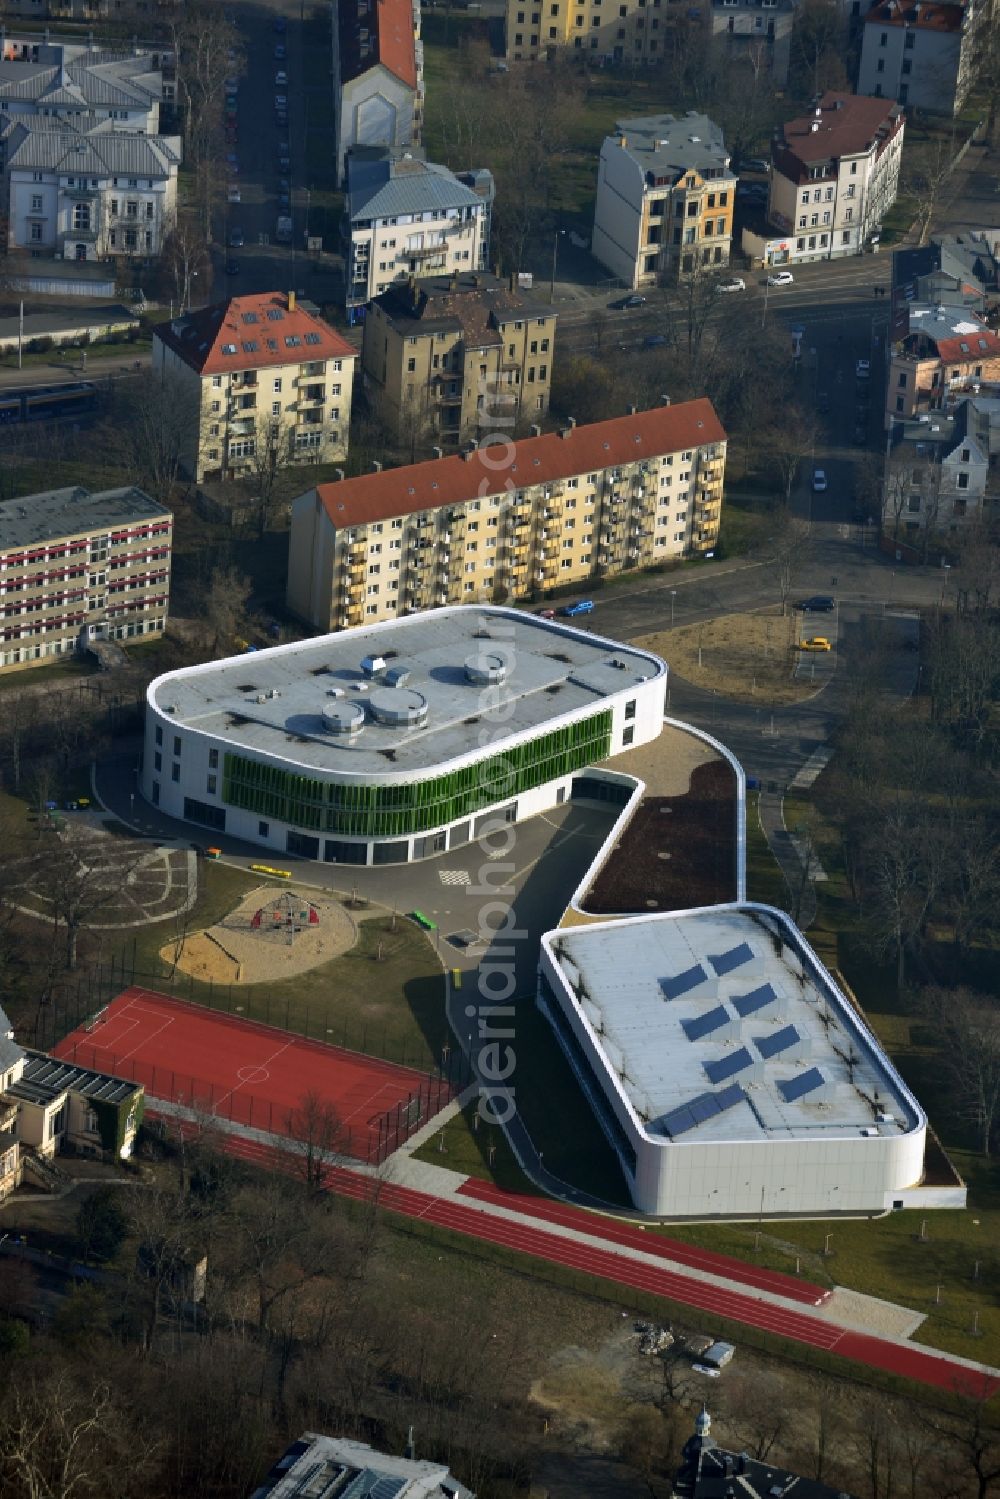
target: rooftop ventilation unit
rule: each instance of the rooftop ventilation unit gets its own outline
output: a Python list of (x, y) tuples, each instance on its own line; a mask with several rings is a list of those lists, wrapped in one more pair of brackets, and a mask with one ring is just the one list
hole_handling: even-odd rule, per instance
[(409, 679), (411, 674), (409, 668), (404, 666), (397, 666), (387, 669), (385, 676), (386, 685), (396, 688), (404, 686)]
[(464, 665), (466, 679), (475, 686), (496, 686), (505, 682), (507, 675), (507, 664), (499, 654), (481, 653), (467, 658)]
[(386, 668), (386, 664), (385, 660), (382, 656), (370, 655), (363, 658), (361, 664), (361, 670), (367, 677), (371, 678), (384, 672)]
[(386, 726), (403, 728), (422, 724), (427, 719), (428, 707), (426, 697), (413, 689), (397, 687), (373, 692), (369, 700), (371, 716), (379, 723)]
[(356, 704), (336, 702), (325, 705), (322, 711), (323, 725), (328, 732), (338, 735), (348, 735), (358, 733), (362, 728), (365, 721), (364, 709)]

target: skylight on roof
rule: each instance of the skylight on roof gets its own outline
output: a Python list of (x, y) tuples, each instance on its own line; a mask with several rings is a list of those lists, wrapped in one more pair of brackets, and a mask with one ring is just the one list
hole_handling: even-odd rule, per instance
[(273, 308), (267, 310), (267, 316), (268, 320), (275, 321), (283, 320), (284, 314), (281, 309)]
[(244, 352), (249, 353), (257, 352), (259, 349), (259, 344), (257, 340), (249, 340), (243, 341), (242, 346)]
[(301, 344), (301, 336), (292, 334), (294, 335), (286, 335), (284, 340), (286, 347), (290, 348), (297, 347)]
[(305, 335), (305, 343), (312, 345), (319, 345), (321, 341), (321, 338), (319, 334), (315, 332), (307, 332)]
[(226, 355), (235, 355), (237, 351), (235, 344), (224, 344), (222, 347), (221, 352)]
[(251, 311), (242, 313), (242, 319), (245, 324), (254, 324), (258, 322), (258, 316), (256, 312)]

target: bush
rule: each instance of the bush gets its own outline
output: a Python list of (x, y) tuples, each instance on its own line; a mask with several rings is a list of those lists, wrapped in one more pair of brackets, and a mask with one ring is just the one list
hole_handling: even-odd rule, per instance
[(54, 340), (49, 335), (42, 335), (30, 339), (27, 344), (27, 350), (31, 353), (40, 353), (50, 351), (54, 346)]
[(127, 1218), (122, 1206), (120, 1189), (108, 1186), (97, 1190), (82, 1205), (77, 1215), (76, 1226), (83, 1256), (101, 1261), (107, 1261), (113, 1258), (123, 1242), (127, 1229)]
[(0, 1357), (11, 1358), (26, 1353), (29, 1343), (29, 1330), (25, 1324), (12, 1318), (2, 1317), (0, 1321)]

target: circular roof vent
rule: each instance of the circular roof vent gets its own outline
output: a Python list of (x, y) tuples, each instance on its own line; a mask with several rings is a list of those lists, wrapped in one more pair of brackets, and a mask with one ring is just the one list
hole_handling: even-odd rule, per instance
[(404, 687), (379, 689), (371, 693), (369, 700), (371, 714), (376, 721), (387, 726), (402, 727), (419, 725), (426, 719), (428, 710), (427, 700), (420, 692)]
[(339, 700), (326, 704), (322, 711), (323, 726), (331, 733), (341, 735), (358, 733), (364, 725), (365, 715), (363, 708), (357, 705)]
[(503, 684), (507, 676), (507, 665), (503, 657), (497, 654), (480, 653), (466, 658), (465, 665), (466, 678), (471, 683), (482, 686)]

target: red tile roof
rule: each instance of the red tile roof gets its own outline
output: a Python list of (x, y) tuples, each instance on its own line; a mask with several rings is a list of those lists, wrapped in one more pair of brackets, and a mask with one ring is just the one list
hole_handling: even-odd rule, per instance
[(902, 110), (895, 100), (831, 92), (824, 94), (814, 112), (784, 123), (774, 153), (777, 164), (779, 155), (789, 155), (805, 164), (865, 153), (880, 136), (887, 140), (902, 124)]
[(297, 306), (290, 308), (288, 294), (275, 292), (232, 298), (154, 327), (154, 335), (202, 375), (335, 358), (356, 358), (357, 350), (321, 319)]
[(909, 0), (908, 4), (900, 0), (886, 0), (886, 3), (875, 5), (865, 17), (866, 24), (884, 26), (904, 26), (945, 32), (961, 30), (963, 13), (966, 8), (965, 4), (944, 4), (930, 3), (926, 0)]
[[(1000, 337), (995, 333), (985, 328), (977, 329), (975, 333), (935, 340), (939, 358), (944, 364), (961, 364), (1000, 357)], [(929, 330), (922, 328), (918, 330), (929, 334)]]
[[(372, 0), (365, 8), (346, 3), (339, 7), (339, 29), (342, 81), (357, 77), (380, 63), (409, 87), (416, 88), (417, 80), (413, 0)], [(367, 35), (366, 43), (362, 46), (361, 35), (362, 25)]]
[(338, 528), (361, 525), (515, 489), (521, 489), (654, 456), (725, 441), (727, 436), (708, 398), (703, 398), (574, 428), (566, 436), (556, 433), (476, 450), (469, 458), (457, 455), (317, 486), (317, 493), (331, 523)]

